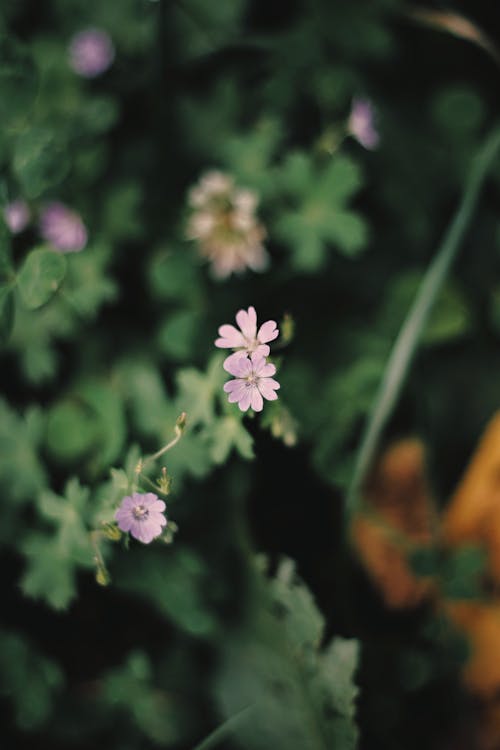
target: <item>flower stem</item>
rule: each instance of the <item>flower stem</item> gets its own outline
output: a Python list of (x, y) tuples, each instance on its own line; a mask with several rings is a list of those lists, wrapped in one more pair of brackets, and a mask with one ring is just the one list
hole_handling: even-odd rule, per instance
[(421, 285), (393, 346), (374, 404), (363, 434), (346, 500), (346, 515), (348, 521), (360, 504), (360, 493), (363, 481), (372, 463), (382, 433), (400, 394), (430, 312), (445, 279), (458, 253), (461, 241), (467, 228), (476, 205), (479, 193), (494, 158), (500, 146), (500, 128), (496, 127), (474, 159), (468, 182), (465, 187), (459, 206), (445, 234), (441, 244), (423, 279)]
[(203, 740), (191, 750), (209, 750), (215, 747), (230, 735), (240, 722), (255, 706), (251, 705), (244, 708), (232, 716), (230, 717), (212, 732)]

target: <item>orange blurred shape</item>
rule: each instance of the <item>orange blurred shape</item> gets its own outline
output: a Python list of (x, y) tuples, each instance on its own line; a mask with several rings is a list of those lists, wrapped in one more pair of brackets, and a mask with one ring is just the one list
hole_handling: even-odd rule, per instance
[(466, 635), (469, 643), (470, 653), (463, 670), (464, 683), (469, 690), (485, 698), (493, 696), (498, 693), (500, 686), (500, 602), (491, 602), (487, 603), (468, 601), (453, 602), (449, 601), (443, 604), (444, 610), (450, 618)]
[(500, 56), (498, 50), (492, 41), (477, 25), (461, 14), (454, 12), (412, 7), (407, 10), (407, 14), (413, 19), (431, 28), (449, 33), (458, 38), (464, 39), (477, 45), (490, 55), (499, 64)]
[(394, 608), (415, 607), (431, 592), (431, 581), (417, 577), (413, 574), (407, 561), (408, 554), (417, 547), (431, 544), (432, 506), (425, 471), (424, 448), (420, 439), (408, 438), (397, 442), (390, 446), (382, 456), (364, 487), (364, 509), (354, 516), (351, 531), (352, 541), (370, 576), (379, 589), (387, 606)]
[(488, 424), (468, 467), (443, 515), (442, 522), (442, 537), (445, 544), (455, 546), (472, 542), (484, 546), (488, 553), (488, 567), (491, 576), (496, 582), (500, 582), (500, 412), (497, 412)]

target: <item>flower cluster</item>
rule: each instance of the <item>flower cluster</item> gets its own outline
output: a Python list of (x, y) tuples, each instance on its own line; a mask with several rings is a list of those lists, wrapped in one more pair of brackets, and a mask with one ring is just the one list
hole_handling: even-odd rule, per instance
[(217, 171), (211, 171), (204, 175), (196, 186), (190, 190), (188, 198), (191, 214), (187, 227), (187, 238), (197, 241), (201, 256), (209, 260), (214, 277), (221, 279), (228, 277), (232, 273), (240, 273), (249, 268), (255, 271), (262, 271), (268, 266), (268, 255), (262, 243), (266, 235), (263, 225), (258, 222), (255, 213), (259, 199), (253, 191), (236, 188), (232, 177)]
[(255, 411), (262, 411), (264, 398), (271, 401), (278, 398), (276, 391), (280, 388), (279, 383), (271, 377), (276, 374), (276, 367), (267, 361), (270, 351), (269, 342), (274, 340), (280, 333), (274, 320), (263, 323), (257, 331), (257, 317), (255, 308), (251, 306), (246, 310), (240, 310), (235, 317), (239, 328), (228, 324), (222, 325), (219, 329), (219, 337), (215, 342), (216, 347), (235, 349), (234, 353), (228, 356), (222, 367), (235, 378), (225, 383), (224, 390), (228, 395), (228, 402), (238, 404), (241, 411), (247, 411), (250, 407)]

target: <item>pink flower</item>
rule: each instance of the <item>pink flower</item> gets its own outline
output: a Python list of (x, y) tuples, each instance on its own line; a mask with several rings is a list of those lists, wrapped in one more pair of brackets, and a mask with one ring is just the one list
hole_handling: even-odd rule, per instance
[(27, 225), (30, 219), (30, 211), (28, 206), (25, 201), (18, 199), (7, 204), (3, 209), (4, 219), (8, 227), (12, 234), (17, 234), (23, 231)]
[(77, 252), (83, 249), (87, 243), (87, 231), (79, 215), (60, 202), (52, 202), (43, 209), (40, 219), (40, 233), (45, 240), (52, 244), (55, 249), (61, 252)]
[(240, 330), (229, 324), (222, 325), (219, 329), (220, 338), (216, 339), (215, 346), (222, 348), (232, 348), (238, 350), (224, 361), (224, 369), (233, 374), (231, 369), (232, 363), (237, 361), (242, 357), (255, 353), (262, 357), (268, 356), (270, 352), (269, 342), (273, 340), (280, 334), (275, 321), (269, 320), (262, 324), (257, 333), (257, 315), (254, 307), (250, 306), (247, 311), (239, 310), (235, 317)]
[(351, 112), (347, 124), (347, 131), (365, 148), (370, 150), (374, 149), (378, 146), (380, 138), (374, 124), (375, 119), (373, 106), (369, 99), (355, 97), (352, 102)]
[(276, 373), (275, 365), (266, 363), (266, 359), (255, 351), (251, 356), (241, 356), (226, 368), (236, 378), (225, 383), (224, 391), (229, 394), (228, 399), (229, 403), (238, 403), (240, 411), (246, 411), (250, 408), (259, 413), (263, 407), (263, 398), (275, 401), (278, 397), (275, 391), (280, 388), (280, 384), (270, 376)]
[(164, 502), (158, 499), (157, 495), (153, 493), (135, 493), (131, 496), (127, 496), (123, 499), (115, 514), (115, 518), (120, 529), (125, 532), (130, 532), (132, 536), (145, 544), (149, 544), (155, 537), (160, 536), (167, 523), (164, 513), (166, 507)]
[(115, 54), (113, 44), (109, 36), (103, 29), (91, 28), (79, 32), (72, 38), (69, 48), (69, 63), (72, 69), (78, 74), (86, 78), (93, 78), (101, 74), (107, 70), (113, 62)]

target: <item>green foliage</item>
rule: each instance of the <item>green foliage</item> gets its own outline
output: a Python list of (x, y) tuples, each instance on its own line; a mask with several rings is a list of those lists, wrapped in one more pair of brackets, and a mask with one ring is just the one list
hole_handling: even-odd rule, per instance
[(57, 290), (64, 278), (66, 271), (66, 260), (64, 256), (49, 249), (39, 248), (30, 252), (26, 258), (19, 272), (18, 279), (18, 285), (22, 300), (28, 309), (36, 309), (46, 303)]
[(348, 204), (362, 183), (360, 171), (356, 163), (346, 156), (335, 156), (321, 168), (316, 167), (306, 154), (297, 152), (290, 155), (281, 169), (280, 179), (285, 192), (290, 196), (292, 207), (281, 214), (276, 223), (276, 235), (290, 246), (293, 252), (292, 263), (297, 270), (315, 272), (324, 265), (327, 244), (331, 244), (343, 254), (351, 258), (365, 248), (367, 241), (367, 226), (361, 216), (349, 208)]
[(0, 633), (0, 694), (7, 696), (14, 713), (15, 721), (19, 728), (25, 731), (34, 730), (44, 725), (52, 712), (55, 694), (62, 688), (63, 678), (60, 670), (56, 664), (39, 653), (37, 649), (19, 635), (2, 629)]
[(284, 559), (279, 568), (275, 579), (262, 583), (264, 590), (254, 606), (255, 618), (246, 630), (233, 637), (218, 677), (217, 689), (225, 716), (237, 715), (244, 707), (248, 709), (235, 726), (234, 732), (242, 747), (260, 750), (284, 741), (289, 748), (355, 748), (356, 732), (353, 721), (355, 712), (354, 703), (357, 692), (353, 679), (358, 661), (358, 644), (353, 640), (336, 638), (324, 649), (320, 648), (323, 631), (323, 620), (308, 589), (295, 578), (292, 561)]

